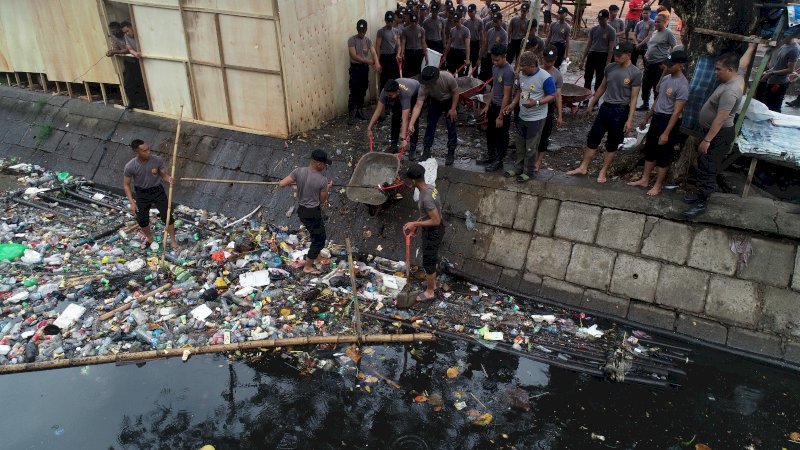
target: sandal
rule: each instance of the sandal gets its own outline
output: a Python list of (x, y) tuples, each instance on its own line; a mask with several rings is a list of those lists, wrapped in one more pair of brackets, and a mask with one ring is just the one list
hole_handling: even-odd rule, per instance
[(510, 178), (518, 176), (520, 173), (515, 170), (509, 170), (504, 173), (504, 175), (505, 177)]
[(523, 183), (531, 180), (533, 178), (532, 177), (528, 175), (523, 173), (516, 177), (516, 181), (520, 183)]

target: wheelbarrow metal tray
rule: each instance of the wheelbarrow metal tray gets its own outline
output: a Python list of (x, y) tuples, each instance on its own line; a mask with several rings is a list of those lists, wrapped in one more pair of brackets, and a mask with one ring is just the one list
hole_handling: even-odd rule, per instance
[(387, 194), (383, 191), (376, 188), (385, 184), (393, 184), (399, 170), (400, 162), (395, 154), (371, 152), (362, 156), (356, 165), (349, 184), (351, 187), (346, 187), (346, 195), (352, 201), (372, 205), (381, 205), (387, 200)]
[(569, 83), (564, 83), (562, 87), (562, 96), (564, 103), (572, 103), (581, 102), (589, 99), (592, 95), (592, 91), (584, 87)]

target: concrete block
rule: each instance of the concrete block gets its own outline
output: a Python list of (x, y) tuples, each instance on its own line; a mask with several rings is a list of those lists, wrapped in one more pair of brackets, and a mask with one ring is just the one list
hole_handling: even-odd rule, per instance
[(486, 190), (484, 195), (479, 200), (477, 210), (475, 213), (478, 221), (507, 228), (512, 228), (514, 221), (514, 216), (518, 206), (518, 194), (513, 192), (497, 189), (499, 190)]
[(691, 246), (688, 265), (696, 268), (731, 276), (735, 273), (738, 257), (730, 249), (730, 239), (727, 233), (721, 230), (709, 228), (705, 228), (696, 233), (694, 240)]
[(539, 199), (535, 196), (523, 194), (520, 194), (518, 199), (517, 208), (514, 220), (513, 229), (521, 231), (532, 232), (536, 216)]
[(261, 175), (267, 174), (269, 170), (268, 164), (272, 150), (270, 147), (258, 145), (251, 145), (247, 147), (246, 154), (242, 162), (241, 171)]
[(584, 294), (584, 299), (581, 307), (601, 313), (622, 317), (626, 317), (628, 313), (630, 303), (629, 299), (609, 295), (593, 289), (587, 289)]
[(21, 122), (16, 122), (17, 125), (9, 129), (3, 138), (3, 143), (16, 145), (20, 143), (30, 127), (28, 124)]
[(650, 302), (653, 302), (655, 295), (657, 282), (658, 282), (661, 263), (625, 254), (620, 254), (616, 259), (610, 289), (610, 291), (628, 298)]
[(479, 280), (491, 284), (497, 284), (503, 269), (498, 266), (492, 265), (485, 262), (472, 259), (465, 259), (462, 267), (465, 272)]
[(642, 245), (641, 253), (648, 256), (665, 260), (682, 266), (686, 261), (691, 243), (692, 239), (691, 228), (687, 225), (663, 219), (649, 217), (644, 230), (644, 237)]
[(796, 290), (800, 291), (800, 247), (798, 247), (795, 260), (793, 277), (792, 278), (792, 288)]
[(535, 236), (532, 241), (527, 256), (526, 269), (526, 273), (532, 273), (546, 276), (557, 279), (563, 280), (570, 260), (572, 249), (572, 242), (540, 236)]
[(534, 233), (541, 236), (552, 236), (556, 222), (560, 205), (560, 201), (554, 199), (544, 198), (539, 201), (534, 228)]
[(789, 362), (794, 363), (800, 365), (800, 342), (792, 341), (787, 341), (785, 344), (784, 358), (783, 359)]
[(479, 260), (485, 259), (495, 230), (495, 227), (477, 222), (475, 229), (471, 231), (467, 230), (463, 220), (450, 220), (449, 223), (452, 228), (445, 233), (444, 244), (452, 253)]
[(665, 330), (673, 330), (674, 325), (676, 318), (676, 313), (659, 307), (637, 302), (631, 302), (627, 318), (630, 320), (646, 325), (653, 326)]
[(777, 358), (781, 357), (781, 339), (777, 336), (736, 327), (731, 327), (728, 333), (727, 345), (730, 347), (747, 351), (765, 356)]
[(586, 243), (593, 243), (595, 238), (597, 227), (602, 209), (597, 206), (571, 202), (564, 202), (560, 207), (556, 223), (554, 235), (564, 239)]
[(727, 340), (727, 335), (728, 331), (726, 327), (716, 322), (685, 314), (680, 314), (676, 322), (676, 331), (680, 333), (710, 342), (724, 345)]
[(462, 183), (455, 183), (453, 182), (444, 197), (452, 199), (458, 198), (457, 202), (450, 201), (444, 206), (444, 210), (459, 217), (464, 217), (467, 210), (476, 215), (476, 217), (479, 222), (485, 223), (482, 217), (477, 216), (478, 207), (481, 200), (487, 194), (488, 190), (484, 188)]
[(756, 315), (758, 309), (757, 300), (756, 285), (752, 282), (714, 275), (710, 280), (705, 310), (708, 315), (726, 322), (738, 323), (748, 325), (755, 325)]
[(740, 278), (757, 281), (781, 287), (785, 287), (789, 284), (794, 268), (796, 252), (796, 246), (779, 242), (757, 238), (753, 238), (751, 242), (753, 251), (746, 266), (740, 266), (737, 275)]
[(521, 293), (532, 296), (539, 296), (540, 294), (543, 278), (535, 274), (524, 272), (518, 286), (518, 289)]
[(503, 268), (498, 283), (498, 285), (502, 288), (514, 291), (518, 290), (521, 279), (520, 275), (520, 271), (506, 268)]
[(645, 222), (645, 215), (607, 208), (602, 211), (596, 239), (595, 241), (597, 245), (634, 253), (639, 250), (640, 242)]
[(78, 161), (89, 162), (94, 154), (94, 153), (98, 148), (102, 149), (101, 141), (97, 139), (89, 137), (85, 137), (71, 147), (64, 147), (64, 140), (62, 140), (60, 151), (70, 152), (71, 158), (78, 160)]
[(709, 273), (689, 268), (663, 264), (656, 290), (656, 302), (679, 310), (699, 313), (704, 310), (706, 298)]
[(787, 289), (780, 289), (772, 287), (767, 287), (766, 289), (762, 320), (762, 324), (765, 329), (783, 335), (788, 334), (800, 337), (800, 294)]
[(510, 268), (517, 270), (522, 269), (525, 262), (531, 238), (531, 234), (497, 227), (495, 230), (486, 257), (486, 261), (503, 267)]
[(583, 286), (605, 291), (610, 283), (616, 253), (606, 249), (579, 244), (575, 244), (573, 248), (571, 257), (566, 276), (567, 281)]
[(583, 301), (583, 294), (584, 288), (573, 284), (558, 280), (553, 279), (548, 277), (544, 277), (541, 290), (541, 297), (569, 305), (576, 306), (580, 306)]

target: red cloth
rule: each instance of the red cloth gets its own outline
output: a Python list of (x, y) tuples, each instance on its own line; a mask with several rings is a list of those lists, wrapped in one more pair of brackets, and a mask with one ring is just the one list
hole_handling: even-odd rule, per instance
[(631, 0), (629, 3), (629, 7), (628, 11), (625, 16), (626, 20), (640, 20), (643, 6), (644, 0)]

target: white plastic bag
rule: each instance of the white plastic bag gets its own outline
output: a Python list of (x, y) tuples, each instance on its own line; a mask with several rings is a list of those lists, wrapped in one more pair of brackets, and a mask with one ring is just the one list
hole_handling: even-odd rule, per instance
[[(424, 161), (418, 163), (423, 166), (425, 170), (425, 183), (434, 187), (436, 186), (437, 173), (438, 167), (438, 161), (432, 157)], [(419, 190), (415, 188), (413, 196), (415, 202), (419, 201)]]

